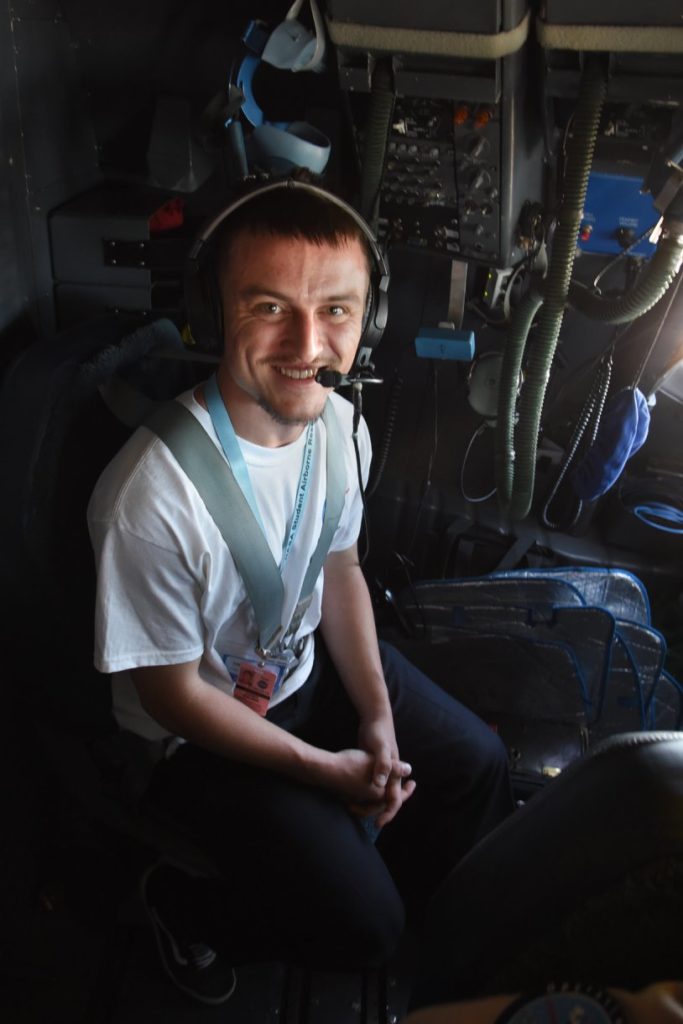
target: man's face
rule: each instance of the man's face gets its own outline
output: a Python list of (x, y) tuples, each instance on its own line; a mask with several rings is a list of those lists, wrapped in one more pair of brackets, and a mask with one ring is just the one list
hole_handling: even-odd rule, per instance
[(314, 420), (321, 414), (329, 391), (314, 381), (316, 372), (324, 367), (344, 373), (351, 369), (360, 336), (369, 281), (366, 253), (358, 239), (349, 239), (338, 247), (304, 240), (243, 233), (234, 239), (221, 283), (225, 329), (225, 347), (221, 365), (221, 388), (231, 413), (246, 414), (249, 425), (265, 413), (270, 421), (288, 428)]

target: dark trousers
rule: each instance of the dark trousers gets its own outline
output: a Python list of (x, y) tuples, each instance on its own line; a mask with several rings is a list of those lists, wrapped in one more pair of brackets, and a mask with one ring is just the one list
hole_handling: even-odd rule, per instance
[[(222, 932), (223, 946), (236, 963), (270, 958), (326, 967), (353, 968), (381, 962), (391, 953), (405, 924), (405, 909), (416, 920), (439, 882), (463, 855), (513, 809), (506, 754), (497, 736), (483, 722), (429, 680), (390, 645), (381, 644), (382, 660), (392, 706), (400, 756), (412, 764), (417, 790), (374, 843), (360, 823), (334, 794), (295, 782), (277, 774), (230, 761), (187, 743), (157, 768), (146, 799), (182, 824), (215, 862), (223, 884), (194, 881), (190, 900), (197, 915), (204, 906), (206, 931)], [(309, 742), (332, 751), (357, 746), (358, 717), (324, 652), (318, 653), (312, 678), (300, 692), (269, 712), (269, 718)]]

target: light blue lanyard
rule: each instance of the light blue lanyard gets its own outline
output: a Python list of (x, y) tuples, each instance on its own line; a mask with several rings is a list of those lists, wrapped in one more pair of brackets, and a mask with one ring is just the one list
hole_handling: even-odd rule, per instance
[[(223, 451), (238, 484), (265, 538), (265, 531), (245, 461), (231, 420), (220, 393), (216, 375), (213, 375), (203, 387), (208, 410)], [(302, 518), (308, 495), (314, 451), (314, 440), (315, 436), (313, 424), (309, 423), (307, 429), (301, 468), (292, 518), (288, 532), (283, 545), (280, 569), (282, 571), (292, 549)]]

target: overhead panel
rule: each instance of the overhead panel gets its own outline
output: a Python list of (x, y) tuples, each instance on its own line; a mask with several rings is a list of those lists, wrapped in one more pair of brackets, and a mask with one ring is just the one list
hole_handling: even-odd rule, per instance
[(367, 117), (374, 68), (378, 61), (390, 61), (395, 104), (387, 140), (379, 200), (378, 232), (385, 242), (495, 265), (509, 266), (516, 245), (515, 228), (524, 202), (540, 199), (542, 167), (539, 120), (528, 116), (531, 92), (526, 63), (531, 20), (526, 2), (493, 0), (473, 5), (426, 2), (422, 4), (332, 0), (327, 4), (328, 28), (337, 52), (340, 85), (347, 91), (360, 163), (369, 147)]

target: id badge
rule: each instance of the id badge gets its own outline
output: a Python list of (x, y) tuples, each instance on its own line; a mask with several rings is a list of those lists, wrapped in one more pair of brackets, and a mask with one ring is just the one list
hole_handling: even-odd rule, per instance
[(248, 660), (243, 658), (228, 657), (224, 659), (229, 672), (235, 684), (233, 696), (238, 700), (253, 710), (262, 717), (266, 715), (271, 698), (280, 687), (284, 673), (284, 666), (273, 662), (261, 662)]

